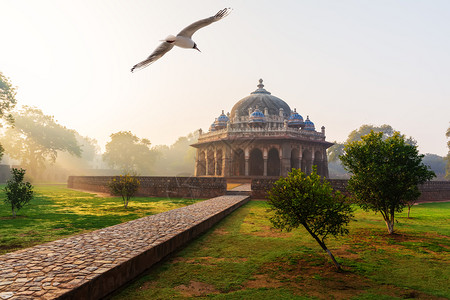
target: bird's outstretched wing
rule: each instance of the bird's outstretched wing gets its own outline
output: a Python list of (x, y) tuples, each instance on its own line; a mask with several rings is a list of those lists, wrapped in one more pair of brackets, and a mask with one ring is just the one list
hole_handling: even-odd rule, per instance
[(146, 67), (151, 64), (155, 61), (162, 57), (162, 56), (173, 48), (173, 43), (164, 42), (159, 45), (147, 59), (135, 65), (131, 68), (131, 72), (133, 72), (137, 69), (141, 69)]
[(205, 19), (200, 20), (188, 26), (178, 33), (178, 36), (182, 36), (186, 37), (191, 38), (194, 33), (201, 28), (211, 24), (212, 23), (220, 20), (225, 17), (231, 12), (231, 8), (226, 8), (221, 10), (213, 16)]

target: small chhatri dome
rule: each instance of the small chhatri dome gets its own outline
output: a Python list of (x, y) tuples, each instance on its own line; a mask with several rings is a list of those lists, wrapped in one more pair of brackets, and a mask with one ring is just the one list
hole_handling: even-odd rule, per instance
[(251, 114), (249, 118), (249, 123), (254, 125), (258, 124), (262, 124), (265, 123), (265, 117), (264, 113), (262, 113), (256, 106), (256, 108)]
[(217, 117), (216, 119), (210, 126), (209, 130), (212, 131), (216, 131)]
[(301, 127), (302, 129), (305, 125), (303, 118), (300, 114), (297, 113), (295, 107), (294, 110), (290, 117), (289, 116), (288, 125), (290, 127), (299, 128)]
[(310, 120), (308, 115), (307, 118), (304, 123), (305, 123), (305, 125), (304, 129), (306, 130), (315, 131), (315, 126), (313, 122), (311, 121)]
[(221, 115), (217, 118), (216, 125), (215, 129), (221, 129), (226, 127), (229, 120), (229, 118), (228, 116), (224, 114), (224, 110), (223, 109)]

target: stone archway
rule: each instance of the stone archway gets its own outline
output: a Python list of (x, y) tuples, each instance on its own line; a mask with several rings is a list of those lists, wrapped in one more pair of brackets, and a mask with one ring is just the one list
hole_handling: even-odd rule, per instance
[(304, 150), (302, 154), (302, 164), (301, 162), (302, 172), (303, 172), (308, 175), (311, 173), (312, 169), (312, 155), (311, 151), (307, 150)]
[(207, 151), (207, 175), (215, 175), (215, 166), (214, 151), (211, 149)]
[(257, 148), (255, 148), (250, 152), (249, 167), (249, 175), (254, 176), (263, 176), (264, 170), (264, 163), (263, 154), (261, 150)]
[(216, 152), (216, 157), (215, 161), (216, 165), (215, 170), (216, 174), (215, 175), (221, 176), (222, 174), (222, 166), (223, 154), (222, 149), (218, 149)]
[(243, 150), (241, 149), (237, 149), (233, 151), (232, 170), (232, 175), (235, 176), (244, 176), (245, 174), (245, 155)]
[(299, 149), (295, 148), (294, 147), (291, 151), (290, 165), (291, 169), (298, 169), (300, 167), (299, 154)]
[(198, 153), (197, 166), (197, 175), (195, 176), (205, 176), (206, 174), (206, 164), (205, 151), (201, 151)]
[(280, 159), (278, 150), (275, 148), (273, 148), (269, 150), (268, 154), (267, 173), (268, 176), (280, 176)]
[(325, 175), (323, 171), (323, 162), (322, 153), (320, 151), (316, 151), (314, 154), (314, 160), (312, 164), (316, 166), (317, 166), (317, 174), (321, 176), (323, 176)]

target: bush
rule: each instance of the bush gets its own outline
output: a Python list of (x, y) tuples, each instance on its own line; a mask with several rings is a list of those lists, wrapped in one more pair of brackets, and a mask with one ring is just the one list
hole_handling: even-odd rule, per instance
[(127, 208), (130, 198), (133, 197), (139, 188), (140, 182), (136, 177), (128, 174), (113, 178), (108, 184), (108, 187), (112, 195), (121, 196), (123, 200), (125, 209)]
[(33, 186), (28, 182), (23, 182), (25, 173), (26, 171), (23, 169), (19, 169), (13, 168), (11, 171), (12, 175), (11, 179), (7, 181), (7, 184), (5, 188), (6, 196), (5, 202), (11, 206), (12, 214), (13, 217), (16, 217), (16, 212), (32, 200), (34, 194), (33, 190)]
[(309, 176), (297, 169), (292, 170), (286, 178), (281, 178), (275, 182), (271, 191), (269, 191), (268, 203), (271, 207), (274, 213), (270, 220), (276, 228), (289, 230), (303, 226), (329, 256), (338, 269), (341, 269), (339, 265), (330, 251), (326, 246), (324, 241), (329, 235), (336, 236), (348, 234), (347, 226), (352, 216), (352, 209), (345, 196), (338, 191), (334, 192), (329, 182), (323, 181), (317, 173), (317, 167), (313, 166), (313, 172)]

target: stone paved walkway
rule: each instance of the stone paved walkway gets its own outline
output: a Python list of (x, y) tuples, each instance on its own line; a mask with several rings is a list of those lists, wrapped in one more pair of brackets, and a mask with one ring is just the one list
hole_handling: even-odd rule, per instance
[(97, 299), (104, 296), (139, 274), (168, 254), (200, 233), (206, 230), (226, 215), (247, 201), (249, 197), (243, 196), (221, 196), (181, 208), (131, 221), (92, 232), (63, 239), (21, 250), (0, 256), (0, 299)]

